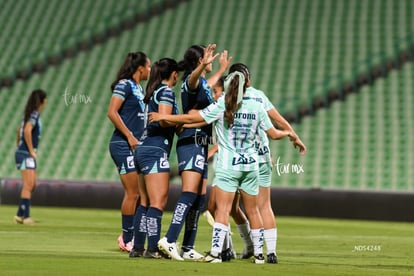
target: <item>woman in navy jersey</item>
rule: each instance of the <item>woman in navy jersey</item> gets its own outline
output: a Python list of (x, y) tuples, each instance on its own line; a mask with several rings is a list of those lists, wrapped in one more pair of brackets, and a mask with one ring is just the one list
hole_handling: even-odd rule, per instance
[(29, 97), (25, 107), (24, 117), (17, 131), (17, 148), (15, 153), (16, 165), (17, 169), (21, 171), (23, 185), (21, 191), (17, 214), (14, 218), (15, 222), (21, 224), (31, 225), (35, 224), (34, 220), (30, 217), (31, 197), (36, 185), (36, 181), (37, 175), (36, 170), (37, 166), (36, 162), (37, 158), (37, 150), (42, 129), (40, 114), (46, 104), (47, 100), (45, 91), (39, 89), (33, 91)]
[[(203, 258), (203, 255), (194, 250), (194, 245), (196, 237), (199, 214), (205, 202), (208, 172), (207, 167), (207, 159), (208, 145), (211, 139), (212, 131), (212, 127), (210, 125), (199, 128), (185, 128), (179, 135), (176, 148), (179, 166), (179, 170), (182, 180), (182, 192), (176, 204), (174, 211), (173, 218), (165, 237), (161, 239), (158, 245), (161, 250), (166, 253), (172, 258), (178, 260), (188, 259), (195, 260)], [(220, 54), (213, 54), (216, 48), (216, 44), (211, 44), (206, 47), (198, 45), (194, 45), (187, 49), (184, 55), (184, 59), (178, 63), (184, 69), (183, 82), (181, 88), (182, 112), (186, 113), (193, 109), (201, 110), (211, 104), (214, 100), (211, 87), (215, 84), (225, 71), (231, 62), (231, 58), (227, 58), (227, 51), (223, 51), (220, 57), (220, 68), (208, 80), (205, 75), (212, 72), (212, 62)], [(186, 225), (183, 237), (182, 248), (182, 252), (178, 252), (176, 246), (176, 242), (184, 223)]]
[[(162, 123), (151, 123), (146, 125), (145, 130), (140, 140), (139, 145), (135, 151), (135, 157), (138, 173), (143, 174), (145, 181), (145, 192), (148, 199), (149, 205), (140, 204), (135, 219), (137, 226), (135, 229), (135, 237), (145, 237), (145, 231), (148, 238), (148, 242), (147, 249), (144, 254), (144, 242), (140, 241), (134, 240), (134, 246), (129, 257), (137, 257), (144, 255), (146, 258), (161, 258), (157, 246), (160, 237), (162, 216), (168, 197), (170, 168), (169, 161), (169, 157), (172, 146), (176, 128), (176, 123), (160, 122)], [(144, 100), (147, 112), (158, 112), (161, 114), (177, 114), (178, 110), (173, 89), (179, 79), (179, 68), (178, 64), (174, 59), (168, 58), (163, 58), (153, 64), (146, 89), (146, 94)]]
[(115, 129), (111, 138), (109, 148), (111, 156), (117, 167), (124, 190), (124, 196), (121, 207), (122, 221), (122, 229), (123, 233), (118, 237), (118, 244), (120, 249), (128, 252), (132, 249), (133, 231), (134, 227), (133, 222), (137, 201), (139, 197), (139, 186), (144, 184), (140, 180), (135, 167), (133, 152), (138, 142), (138, 138), (142, 135), (144, 127), (144, 90), (140, 84), (141, 81), (147, 80), (150, 70), (150, 60), (143, 52), (133, 52), (128, 54), (120, 68), (115, 79), (111, 85), (112, 96), (110, 102), (107, 114), (113, 124)]

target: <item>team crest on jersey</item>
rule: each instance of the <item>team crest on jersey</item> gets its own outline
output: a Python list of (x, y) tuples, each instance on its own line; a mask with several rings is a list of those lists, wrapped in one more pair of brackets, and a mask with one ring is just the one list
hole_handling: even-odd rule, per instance
[(252, 157), (246, 157), (243, 155), (238, 156), (240, 157), (234, 157), (232, 161), (232, 165), (238, 165), (243, 164), (243, 165), (255, 163), (257, 161)]

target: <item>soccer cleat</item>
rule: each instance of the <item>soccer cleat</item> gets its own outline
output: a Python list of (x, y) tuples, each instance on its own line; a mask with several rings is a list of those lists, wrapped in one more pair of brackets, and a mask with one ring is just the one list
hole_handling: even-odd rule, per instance
[(189, 260), (198, 261), (204, 258), (204, 256), (196, 251), (197, 250), (191, 249), (189, 251), (185, 252), (182, 253), (182, 258), (186, 260)]
[(35, 221), (30, 217), (25, 218), (23, 220), (23, 224), (26, 225), (35, 225)]
[(230, 259), (235, 259), (235, 256), (231, 248), (227, 248), (226, 250), (222, 251), (221, 256), (222, 262), (226, 262), (232, 260)]
[(277, 255), (275, 253), (271, 253), (267, 255), (267, 263), (276, 264), (278, 263)]
[(203, 262), (212, 263), (221, 263), (222, 261), (220, 254), (217, 256), (213, 256), (209, 251), (208, 253), (202, 260)]
[(145, 250), (143, 247), (139, 248), (133, 247), (129, 254), (129, 257), (132, 258), (140, 257), (144, 256)]
[(14, 216), (14, 219), (15, 223), (19, 224), (23, 224), (23, 222), (24, 218), (19, 216)]
[(254, 263), (257, 264), (264, 264), (265, 262), (265, 260), (263, 254), (259, 254), (255, 256), (254, 257)]
[(125, 244), (123, 240), (123, 235), (121, 234), (118, 238), (118, 245), (121, 250), (126, 252), (130, 252), (132, 250), (133, 246), (133, 242), (131, 241)]
[(242, 252), (239, 256), (240, 259), (248, 259), (252, 257), (254, 255), (253, 246), (247, 246), (249, 247), (245, 247)]
[(159, 250), (166, 254), (170, 257), (175, 260), (182, 261), (184, 260), (180, 255), (178, 252), (176, 245), (176, 243), (168, 243), (167, 239), (168, 238), (164, 237), (158, 241), (158, 246)]
[(157, 251), (153, 252), (146, 250), (144, 254), (144, 258), (157, 259), (161, 259), (163, 258), (161, 254)]

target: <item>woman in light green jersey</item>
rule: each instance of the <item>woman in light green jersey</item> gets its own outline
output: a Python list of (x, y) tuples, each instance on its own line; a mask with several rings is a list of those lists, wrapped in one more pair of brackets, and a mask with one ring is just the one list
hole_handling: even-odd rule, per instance
[(243, 97), (247, 86), (246, 77), (243, 73), (237, 71), (227, 76), (225, 83), (225, 96), (221, 98), (215, 103), (202, 110), (188, 114), (174, 115), (163, 115), (156, 113), (150, 113), (149, 121), (158, 121), (163, 120), (180, 123), (196, 123), (200, 122), (215, 123), (215, 128), (217, 135), (218, 149), (218, 155), (214, 182), (219, 189), (216, 189), (216, 204), (215, 221), (213, 229), (211, 250), (204, 260), (213, 263), (221, 262), (221, 252), (225, 236), (228, 231), (229, 215), (235, 194), (239, 189), (247, 215), (250, 219), (251, 232), (254, 248), (255, 263), (264, 263), (263, 250), (263, 222), (257, 204), (257, 196), (259, 192), (259, 187), (256, 180), (259, 174), (259, 163), (257, 151), (255, 147), (256, 133), (261, 129), (265, 131), (270, 138), (276, 140), (287, 136), (291, 136), (291, 132), (278, 130), (272, 124), (261, 104), (254, 100)]

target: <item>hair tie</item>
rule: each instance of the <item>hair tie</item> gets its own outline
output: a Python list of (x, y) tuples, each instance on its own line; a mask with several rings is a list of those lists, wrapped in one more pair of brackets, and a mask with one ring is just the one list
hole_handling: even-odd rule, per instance
[(237, 99), (237, 104), (239, 104), (242, 100), (244, 92), (245, 77), (244, 76), (241, 72), (236, 71), (228, 75), (224, 83), (224, 90), (227, 91), (229, 85), (233, 79), (236, 75), (239, 76), (239, 81)]

